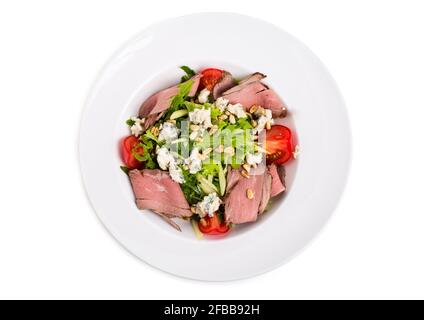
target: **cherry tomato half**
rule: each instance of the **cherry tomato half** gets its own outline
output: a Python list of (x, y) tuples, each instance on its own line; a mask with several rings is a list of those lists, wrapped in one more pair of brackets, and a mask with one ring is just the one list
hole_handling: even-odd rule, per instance
[(222, 78), (224, 71), (219, 69), (211, 68), (209, 68), (204, 70), (200, 73), (203, 75), (200, 81), (200, 89), (207, 88), (211, 92), (214, 87)]
[(230, 229), (230, 228), (221, 217), (218, 213), (216, 213), (211, 217), (207, 216), (201, 219), (203, 221), (199, 221), (198, 224), (200, 230), (203, 234), (214, 235), (221, 235), (227, 233)]
[(137, 169), (142, 167), (143, 163), (139, 161), (135, 158), (134, 154), (141, 155), (139, 156), (143, 155), (143, 148), (139, 146), (139, 141), (135, 136), (131, 135), (123, 139), (121, 147), (121, 151), (123, 160), (125, 165), (130, 169)]
[(267, 162), (268, 164), (273, 163), (280, 165), (285, 163), (291, 159), (293, 155), (293, 149), (292, 134), (289, 128), (281, 125), (275, 125), (270, 128), (266, 133), (266, 144)]

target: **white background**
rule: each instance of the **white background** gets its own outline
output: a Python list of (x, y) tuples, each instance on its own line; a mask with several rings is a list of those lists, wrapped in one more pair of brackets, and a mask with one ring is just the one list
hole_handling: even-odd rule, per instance
[[(199, 1), (139, 1), (9, 1), (0, 3), (0, 253), (0, 298), (77, 298), (202, 299), (369, 298), (424, 298), (424, 9), (422, 1)], [(88, 203), (81, 183), (77, 158), (77, 138), (80, 116), (88, 90), (103, 65), (122, 43), (151, 23), (171, 17), (202, 11), (230, 11), (256, 16), (278, 25), (305, 43), (323, 60), (338, 83), (348, 106), (353, 130), (354, 154), (350, 179), (343, 198), (333, 218), (314, 243), (288, 264), (267, 274), (248, 280), (226, 283), (203, 283), (176, 278), (147, 266), (122, 249), (101, 225)]]

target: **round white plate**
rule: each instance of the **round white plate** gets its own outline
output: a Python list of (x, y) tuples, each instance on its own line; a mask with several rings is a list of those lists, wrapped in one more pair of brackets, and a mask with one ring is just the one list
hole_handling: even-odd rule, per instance
[[(220, 281), (240, 279), (260, 274), (280, 266), (309, 243), (325, 224), (336, 207), (347, 179), (351, 144), (348, 116), (341, 96), (332, 78), (318, 58), (301, 43), (277, 27), (262, 21), (241, 15), (224, 13), (208, 13), (191, 15), (165, 21), (150, 27), (131, 40), (115, 54), (106, 66), (93, 87), (85, 108), (80, 131), (80, 165), (87, 194), (100, 219), (113, 236), (127, 249), (148, 264), (175, 275), (199, 280)], [(288, 106), (291, 116), (284, 121), (294, 129), (301, 151), (299, 158), (287, 167), (287, 193), (275, 201), (272, 210), (264, 215), (258, 222), (236, 228), (228, 237), (216, 240), (197, 240), (188, 223), (182, 222), (183, 232), (179, 233), (149, 211), (138, 211), (128, 179), (120, 170), (119, 140), (129, 133), (124, 121), (136, 114), (141, 103), (154, 92), (179, 82), (181, 65), (188, 65), (197, 70), (210, 66), (227, 69), (237, 77), (256, 71), (268, 74), (266, 82), (278, 92)]]

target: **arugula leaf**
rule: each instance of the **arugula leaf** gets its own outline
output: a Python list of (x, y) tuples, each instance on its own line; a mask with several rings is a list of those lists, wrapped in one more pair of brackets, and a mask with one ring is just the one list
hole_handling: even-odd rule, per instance
[(205, 196), (204, 192), (200, 189), (199, 184), (197, 180), (196, 175), (190, 174), (188, 170), (183, 170), (183, 174), (185, 182), (181, 185), (182, 190), (186, 198), (190, 205), (194, 204), (203, 200), (204, 195)]
[(187, 74), (183, 76), (182, 75), (181, 82), (184, 82), (188, 80), (196, 74), (194, 70), (187, 66), (181, 66), (180, 69), (181, 69)]
[(187, 97), (190, 92), (191, 88), (193, 84), (193, 80), (189, 80), (187, 81), (182, 83), (178, 86), (179, 90), (178, 94), (173, 97), (171, 101), (170, 107), (166, 113), (165, 118), (165, 119), (169, 119), (172, 114), (176, 111), (180, 109), (180, 107), (184, 105), (186, 97)]

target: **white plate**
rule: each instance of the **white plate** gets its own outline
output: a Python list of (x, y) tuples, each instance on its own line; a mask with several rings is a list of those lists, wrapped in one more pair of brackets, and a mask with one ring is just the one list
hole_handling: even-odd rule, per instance
[[(317, 57), (298, 41), (277, 27), (259, 20), (237, 14), (209, 13), (192, 15), (169, 20), (152, 26), (127, 43), (107, 64), (94, 86), (87, 102), (80, 130), (80, 165), (87, 193), (100, 219), (115, 238), (132, 253), (152, 266), (176, 275), (199, 280), (222, 281), (251, 277), (280, 266), (309, 243), (327, 221), (336, 206), (346, 182), (349, 167), (351, 142), (348, 117), (342, 98), (332, 78)], [(182, 233), (175, 231), (154, 214), (137, 210), (128, 179), (120, 170), (121, 161), (118, 150), (118, 141), (129, 133), (124, 120), (136, 114), (141, 102), (156, 91), (178, 82), (182, 73), (177, 68), (183, 64), (196, 69), (211, 66), (227, 69), (238, 77), (258, 70), (268, 75), (267, 81), (287, 103), (292, 117), (285, 120), (294, 130), (301, 149), (301, 156), (287, 167), (288, 191), (283, 198), (276, 200), (272, 210), (255, 223), (237, 228), (228, 237), (218, 240), (197, 240), (188, 224), (184, 225)]]

